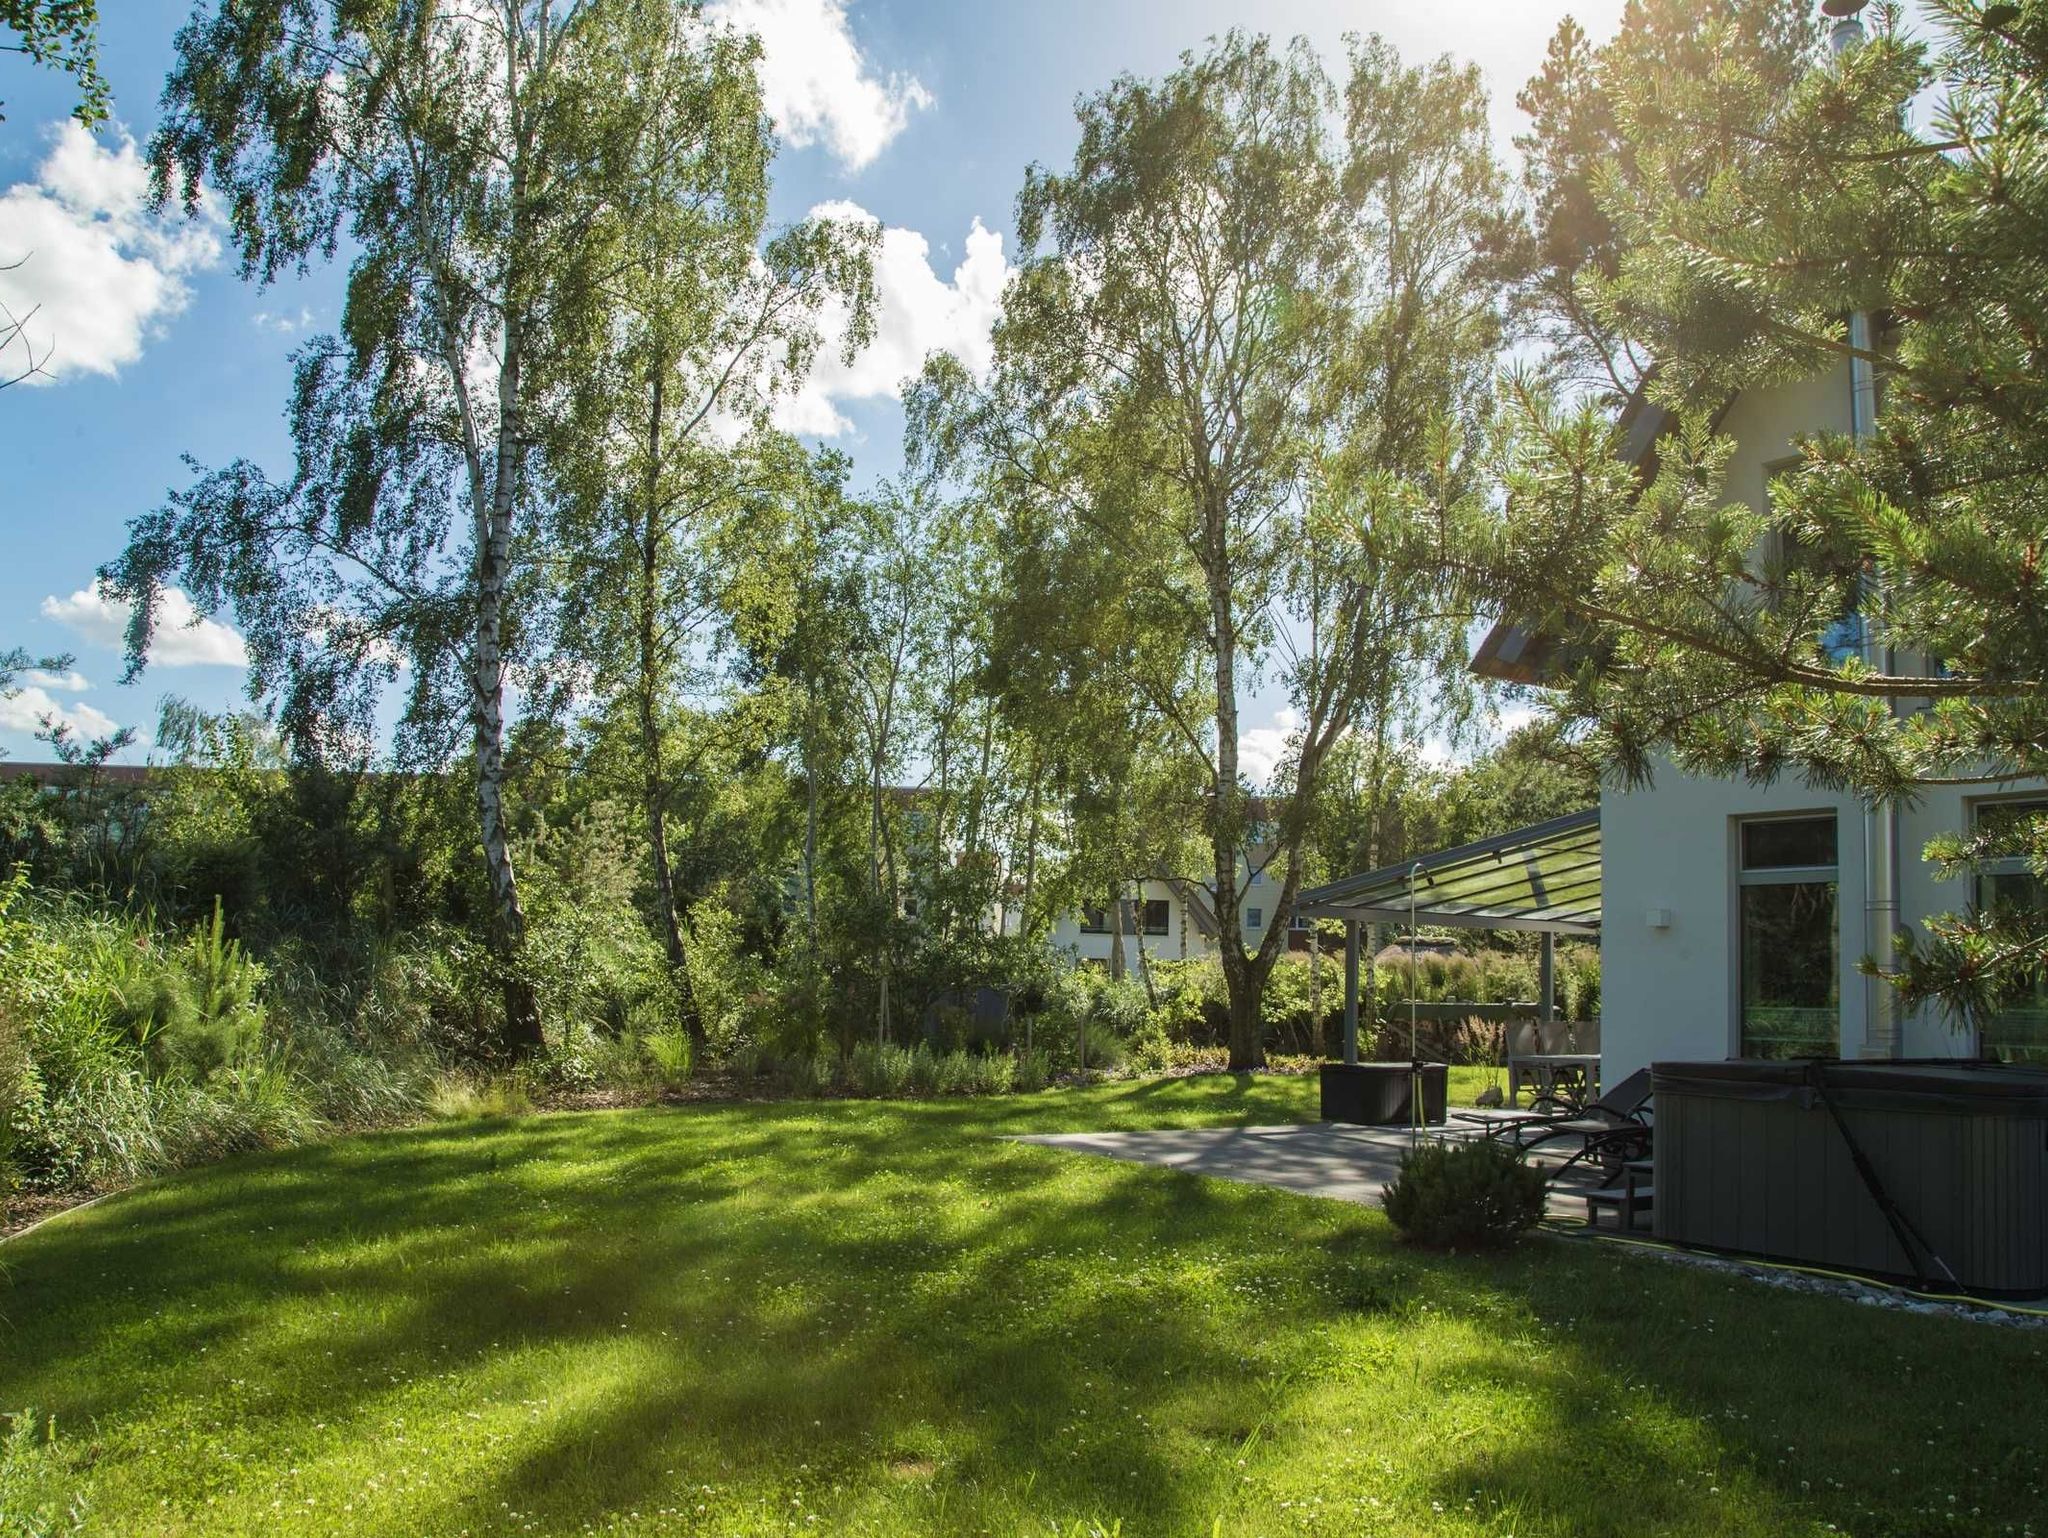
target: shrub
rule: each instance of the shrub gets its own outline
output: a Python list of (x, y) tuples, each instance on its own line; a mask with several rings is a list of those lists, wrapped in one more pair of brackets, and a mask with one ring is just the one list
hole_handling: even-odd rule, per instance
[(1404, 1154), (1398, 1175), (1386, 1186), (1382, 1200), (1389, 1218), (1404, 1237), (1418, 1244), (1449, 1249), (1496, 1247), (1510, 1242), (1542, 1217), (1546, 1182), (1541, 1171), (1529, 1166), (1519, 1151), (1484, 1138), (1450, 1142), (1428, 1141)]
[(1047, 1054), (1039, 1048), (1021, 1053), (1017, 1056), (1012, 1089), (1020, 1093), (1036, 1093), (1045, 1089), (1050, 1081), (1051, 1069)]
[(519, 1115), (530, 1109), (531, 1100), (523, 1084), (509, 1076), (480, 1077), (451, 1071), (436, 1078), (428, 1095), (427, 1108), (436, 1118), (462, 1120)]
[(648, 1033), (640, 1040), (646, 1059), (663, 1088), (677, 1088), (690, 1078), (694, 1065), (693, 1043), (686, 1029), (679, 1023), (670, 1023)]
[(726, 1065), (734, 1077), (745, 1083), (750, 1083), (761, 1075), (766, 1064), (764, 1051), (758, 1042), (743, 1039), (734, 1042), (725, 1053)]
[(940, 1095), (956, 1095), (971, 1092), (976, 1086), (975, 1060), (964, 1051), (956, 1050), (941, 1054), (937, 1059), (934, 1075), (934, 1089)]
[(788, 1056), (779, 1056), (774, 1061), (774, 1078), (779, 1088), (792, 1095), (807, 1096), (823, 1095), (833, 1087), (837, 1076), (835, 1060), (823, 1053), (804, 1053)]
[(1090, 1070), (1112, 1071), (1121, 1067), (1126, 1060), (1127, 1052), (1124, 1042), (1114, 1030), (1102, 1021), (1089, 1021), (1081, 1028), (1086, 1050), (1085, 1067)]
[(993, 1053), (974, 1058), (975, 1069), (974, 1092), (997, 1095), (1010, 1093), (1016, 1085), (1019, 1066), (1017, 1058), (1007, 1053)]
[(861, 1095), (880, 1097), (899, 1097), (907, 1091), (911, 1073), (911, 1053), (898, 1045), (864, 1043), (855, 1047), (848, 1060), (848, 1079), (852, 1088)]

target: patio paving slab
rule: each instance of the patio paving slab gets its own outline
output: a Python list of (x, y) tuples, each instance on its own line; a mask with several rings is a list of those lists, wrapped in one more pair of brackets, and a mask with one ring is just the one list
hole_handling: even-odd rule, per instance
[[(1408, 1130), (1332, 1123), (1148, 1131), (1018, 1135), (1014, 1141), (1165, 1167), (1190, 1173), (1276, 1187), (1313, 1196), (1378, 1207), (1384, 1186), (1394, 1177), (1411, 1140)], [(1583, 1199), (1572, 1189), (1552, 1189), (1549, 1206), (1552, 1217), (1584, 1218)], [(1455, 1124), (1430, 1128), (1430, 1137), (1467, 1137), (1477, 1134)]]

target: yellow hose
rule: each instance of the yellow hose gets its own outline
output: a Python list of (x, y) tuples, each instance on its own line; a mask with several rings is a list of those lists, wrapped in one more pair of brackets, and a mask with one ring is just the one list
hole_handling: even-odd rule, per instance
[(1643, 1239), (1581, 1225), (1547, 1220), (1540, 1225), (1547, 1231), (1562, 1237), (1620, 1244), (1678, 1255), (1692, 1255), (1724, 1260), (1731, 1264), (1849, 1282), (1882, 1289), (1921, 1301), (1968, 1306), (2048, 1319), (2048, 1308), (2030, 1307), (2020, 1304), (1959, 1294), (1931, 1293), (1876, 1278), (1814, 1266), (1746, 1257), (1726, 1256), (1651, 1239)]

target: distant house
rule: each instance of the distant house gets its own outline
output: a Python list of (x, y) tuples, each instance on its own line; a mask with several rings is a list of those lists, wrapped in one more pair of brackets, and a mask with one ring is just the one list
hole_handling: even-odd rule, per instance
[[(1116, 950), (1116, 926), (1122, 922), (1125, 960), (1134, 967), (1140, 941), (1149, 959), (1190, 960), (1219, 956), (1221, 949), (1212, 872), (1155, 873), (1127, 883), (1128, 895), (1120, 910), (1109, 903), (1058, 916), (1051, 929), (1051, 945), (1085, 962), (1109, 964)], [(1276, 858), (1277, 846), (1267, 834), (1268, 812), (1263, 802), (1253, 802), (1253, 837), (1238, 860), (1241, 943), (1249, 949), (1259, 945), (1279, 918), (1278, 904), (1282, 878)], [(1288, 941), (1297, 948), (1307, 946), (1307, 927), (1297, 923)], [(1013, 929), (1017, 918), (1013, 909), (1007, 917)]]

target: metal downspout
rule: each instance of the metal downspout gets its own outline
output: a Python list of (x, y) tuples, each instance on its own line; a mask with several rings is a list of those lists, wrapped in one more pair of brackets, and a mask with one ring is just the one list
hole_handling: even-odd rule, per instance
[[(1889, 961), (1899, 921), (1899, 814), (1896, 800), (1865, 800), (1863, 823), (1865, 949), (1882, 965)], [(1873, 436), (1877, 406), (1876, 379), (1869, 355), (1874, 349), (1874, 330), (1869, 312), (1857, 311), (1849, 316), (1851, 436), (1861, 441)], [(1896, 1058), (1901, 1050), (1896, 991), (1881, 975), (1865, 977), (1865, 1023), (1860, 1055), (1866, 1058)], [(1864, 665), (1873, 672), (1891, 674), (1896, 661), (1883, 624), (1884, 594), (1881, 574), (1873, 567), (1863, 578), (1859, 607)], [(1858, 14), (1865, 0), (1824, 0), (1822, 11), (1834, 20), (1829, 39), (1831, 55), (1839, 59), (1862, 45), (1866, 35)]]

